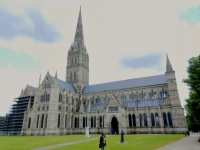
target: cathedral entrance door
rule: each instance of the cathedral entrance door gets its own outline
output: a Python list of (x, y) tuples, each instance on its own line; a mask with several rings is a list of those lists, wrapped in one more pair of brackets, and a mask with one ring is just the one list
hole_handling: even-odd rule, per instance
[(117, 135), (119, 132), (118, 121), (116, 117), (114, 117), (112, 118), (111, 127), (111, 133), (114, 134), (116, 133)]

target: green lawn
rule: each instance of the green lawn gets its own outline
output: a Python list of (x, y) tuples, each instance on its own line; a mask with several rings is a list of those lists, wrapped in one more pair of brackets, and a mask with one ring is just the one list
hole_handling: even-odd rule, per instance
[[(120, 139), (120, 135), (107, 136), (107, 140), (106, 138), (107, 143), (106, 150), (133, 150), (131, 149), (138, 150), (154, 150), (184, 137), (184, 135), (172, 135), (168, 134), (164, 135), (144, 134), (143, 135), (139, 134), (136, 134), (132, 135), (124, 135), (125, 141), (124, 145), (119, 143)], [(81, 140), (88, 139), (83, 135), (67, 135), (63, 136), (0, 136), (0, 150), (26, 150), (43, 147), (59, 144), (64, 143)], [(56, 150), (93, 150), (98, 149), (99, 139), (87, 142), (69, 146), (65, 147), (61, 147)], [(89, 138), (100, 137), (100, 135), (90, 135), (91, 137)]]
[[(86, 139), (84, 135), (66, 135), (64, 136), (0, 136), (0, 150), (28, 150), (36, 148), (44, 147), (48, 146), (53, 145), (70, 142), (79, 140), (83, 140)], [(91, 135), (90, 134), (91, 138), (97, 137), (100, 135)]]
[[(117, 137), (116, 135), (112, 136), (108, 136), (106, 139), (107, 143), (106, 150), (156, 150), (156, 149), (166, 145), (184, 137), (184, 135), (172, 135), (168, 134), (164, 135), (147, 135), (149, 134), (143, 135), (139, 135), (135, 134), (137, 135), (125, 135), (125, 143), (120, 145), (119, 140), (120, 142), (120, 138), (119, 134)], [(91, 150), (100, 149), (98, 148), (99, 140), (96, 140), (92, 141), (85, 143), (78, 144), (65, 147), (62, 147), (55, 150)]]

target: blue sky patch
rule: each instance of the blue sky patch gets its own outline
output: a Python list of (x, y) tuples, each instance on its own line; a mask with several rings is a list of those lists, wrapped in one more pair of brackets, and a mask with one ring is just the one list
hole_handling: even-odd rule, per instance
[(0, 6), (0, 38), (4, 40), (12, 40), (18, 37), (26, 37), (31, 38), (37, 42), (52, 43), (53, 43), (60, 40), (62, 38), (61, 34), (57, 31), (55, 27), (47, 22), (45, 18), (39, 10), (28, 10), (26, 13), (26, 15), (18, 15), (10, 13), (9, 11), (5, 9)]
[(163, 63), (163, 59), (165, 59), (165, 55), (160, 53), (161, 54), (156, 54), (146, 55), (139, 57), (126, 57), (121, 60), (120, 63), (121, 64), (123, 68), (128, 69), (138, 70), (143, 69), (154, 69), (160, 71), (165, 71), (165, 66), (164, 68), (162, 61)]
[(193, 26), (197, 23), (200, 23), (200, 4), (199, 6), (188, 9), (180, 12), (179, 15), (179, 20), (188, 22), (190, 24)]
[(42, 61), (38, 60), (35, 60), (34, 57), (27, 55), (24, 53), (18, 53), (10, 49), (6, 48), (0, 48), (0, 68), (9, 68), (7, 67), (11, 66), (15, 68), (22, 69), (39, 69), (43, 67), (43, 65)]

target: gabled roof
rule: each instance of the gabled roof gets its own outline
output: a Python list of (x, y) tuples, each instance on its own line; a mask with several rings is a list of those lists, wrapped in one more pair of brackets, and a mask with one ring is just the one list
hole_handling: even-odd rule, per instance
[(83, 90), (83, 94), (94, 93), (96, 93), (106, 91), (118, 90), (123, 89), (139, 87), (148, 86), (154, 85), (165, 84), (167, 83), (165, 74), (161, 74), (163, 75), (159, 75), (146, 77), (131, 79), (118, 81), (105, 83), (92, 85), (85, 86)]
[(157, 106), (162, 103), (165, 99), (166, 98), (158, 98), (156, 99), (150, 99), (140, 100), (126, 101), (122, 102), (122, 105), (128, 108), (140, 107), (153, 106)]
[(19, 97), (24, 97), (31, 96), (35, 96), (37, 88), (34, 87), (27, 84), (26, 88), (25, 89), (21, 91), (21, 93)]
[(36, 88), (32, 86), (28, 86), (31, 88), (33, 95), (34, 96), (35, 96), (37, 88)]
[[(76, 93), (76, 91), (73, 85), (67, 82), (63, 81), (59, 79), (57, 79), (58, 81), (58, 85), (62, 88), (64, 89), (65, 87), (65, 89), (70, 91), (74, 93)], [(52, 80), (56, 79), (54, 78), (56, 77), (52, 77), (51, 75)]]

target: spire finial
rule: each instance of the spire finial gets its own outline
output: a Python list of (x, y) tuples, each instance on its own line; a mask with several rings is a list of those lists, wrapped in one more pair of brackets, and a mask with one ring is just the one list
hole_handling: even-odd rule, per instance
[(40, 74), (39, 80), (39, 84), (40, 86), (41, 78), (41, 72)]
[(173, 69), (168, 57), (167, 53), (166, 56), (166, 72), (171, 71), (173, 71)]
[(57, 78), (57, 71), (56, 69), (55, 78)]
[(30, 110), (31, 106), (31, 98), (30, 96), (27, 108), (27, 111)]

